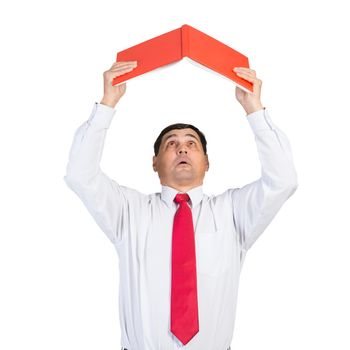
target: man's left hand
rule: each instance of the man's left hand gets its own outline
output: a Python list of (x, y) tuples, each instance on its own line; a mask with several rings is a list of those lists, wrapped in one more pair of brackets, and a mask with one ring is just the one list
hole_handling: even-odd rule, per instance
[(261, 91), (262, 81), (256, 77), (256, 72), (250, 68), (240, 67), (236, 67), (232, 70), (240, 77), (252, 83), (253, 85), (253, 92), (247, 92), (243, 90), (237, 86), (235, 94), (237, 99), (242, 106), (248, 115), (249, 114), (255, 112), (264, 108), (262, 104), (260, 99)]

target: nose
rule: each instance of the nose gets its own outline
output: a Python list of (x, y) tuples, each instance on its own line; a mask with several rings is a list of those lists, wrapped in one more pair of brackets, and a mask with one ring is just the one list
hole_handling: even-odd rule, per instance
[(179, 146), (178, 152), (180, 155), (183, 154), (187, 154), (187, 150), (185, 146), (181, 146), (180, 148)]

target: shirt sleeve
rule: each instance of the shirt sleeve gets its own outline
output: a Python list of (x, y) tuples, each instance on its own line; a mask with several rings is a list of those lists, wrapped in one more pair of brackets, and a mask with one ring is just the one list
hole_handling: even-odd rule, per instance
[(80, 126), (75, 133), (72, 145), (70, 150), (69, 159), (64, 180), (68, 186), (75, 192), (82, 201), (99, 226), (105, 233), (112, 243), (117, 244), (121, 242), (125, 224), (127, 220), (128, 213), (127, 208), (127, 193), (129, 189), (120, 186), (113, 180), (108, 177), (100, 168), (100, 162), (102, 155), (106, 134), (115, 113), (114, 109), (105, 105), (95, 103), (89, 119)]
[(237, 233), (239, 234), (243, 250), (248, 250), (268, 225), (277, 213), (285, 201), (294, 193), (297, 188), (297, 177), (293, 161), (291, 149), (289, 142), (286, 136), (271, 120), (266, 109), (262, 109), (247, 116), (248, 121), (254, 134), (261, 166), (261, 177), (256, 181), (238, 189), (229, 190), (233, 203), (233, 213)]

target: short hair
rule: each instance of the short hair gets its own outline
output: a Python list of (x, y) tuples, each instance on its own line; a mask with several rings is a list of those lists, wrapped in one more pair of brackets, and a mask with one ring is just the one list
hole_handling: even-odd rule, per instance
[(178, 123), (176, 123), (168, 126), (161, 131), (154, 144), (154, 153), (156, 157), (158, 155), (163, 136), (167, 133), (172, 130), (179, 129), (185, 129), (189, 128), (195, 131), (198, 135), (204, 151), (205, 156), (207, 153), (207, 142), (204, 133), (202, 132), (196, 127), (190, 124)]

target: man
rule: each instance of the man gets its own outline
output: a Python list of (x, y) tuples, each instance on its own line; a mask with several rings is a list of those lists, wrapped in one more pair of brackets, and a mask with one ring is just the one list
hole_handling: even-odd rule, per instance
[(261, 178), (241, 188), (229, 189), (221, 195), (209, 197), (202, 192), (203, 179), (209, 165), (204, 134), (192, 125), (180, 124), (169, 126), (159, 136), (154, 146), (153, 168), (158, 174), (162, 188), (161, 193), (146, 195), (118, 184), (101, 171), (99, 164), (101, 159), (106, 132), (115, 113), (114, 107), (126, 91), (126, 85), (112, 86), (112, 79), (136, 68), (137, 62), (116, 62), (104, 74), (104, 95), (99, 105), (95, 103), (91, 116), (76, 132), (71, 150), (65, 178), (66, 183), (81, 199), (97, 223), (114, 245), (119, 257), (120, 279), (120, 294), (119, 303), (122, 349), (135, 350), (164, 350), (181, 348), (195, 350), (229, 350), (233, 333), (239, 277), (245, 254), (276, 214), (284, 202), (293, 194), (298, 185), (289, 143), (285, 135), (273, 124), (260, 100), (262, 82), (257, 78), (254, 70), (243, 68), (234, 68), (238, 75), (253, 83), (253, 93), (248, 93), (236, 87), (236, 97), (247, 114), (247, 119), (254, 133), (262, 169)]

